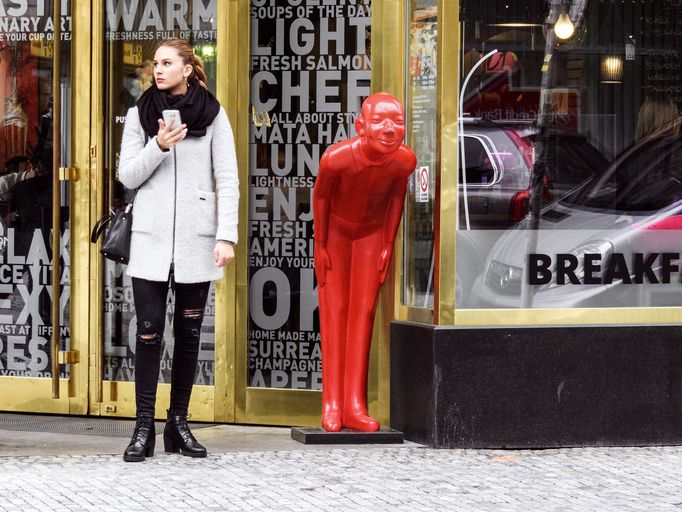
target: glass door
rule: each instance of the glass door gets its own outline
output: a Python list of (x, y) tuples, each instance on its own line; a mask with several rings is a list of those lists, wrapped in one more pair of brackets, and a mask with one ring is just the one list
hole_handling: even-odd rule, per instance
[[(103, 78), (101, 106), (96, 115), (103, 129), (102, 136), (103, 159), (98, 170), (97, 183), (98, 217), (104, 211), (129, 202), (134, 191), (126, 189), (118, 179), (117, 173), (123, 129), (127, 111), (152, 84), (153, 58), (158, 43), (166, 38), (179, 37), (189, 41), (203, 61), (209, 90), (216, 92), (216, 59), (217, 23), (216, 2), (173, 3), (149, 1), (137, 3), (107, 2), (103, 12), (102, 57), (100, 74)], [(94, 271), (98, 285), (94, 300), (98, 320), (94, 335), (99, 335), (96, 359), (99, 365), (96, 372), (97, 386), (92, 390), (91, 409), (105, 415), (135, 416), (134, 388), (135, 368), (136, 319), (131, 280), (126, 274), (126, 266), (97, 256)], [(216, 285), (211, 284), (201, 335), (199, 359), (190, 409), (193, 420), (215, 420), (216, 346), (225, 343), (225, 337), (216, 334)], [(168, 404), (174, 342), (173, 327), (174, 291), (169, 289), (157, 402), (157, 416), (164, 417)]]
[(72, 25), (70, 2), (64, 2), (57, 17), (52, 2), (30, 0), (0, 5), (0, 79), (0, 410), (64, 413), (86, 413), (87, 374), (80, 362), (83, 351), (79, 338), (72, 330), (74, 315), (71, 297), (77, 271), (72, 266), (72, 239), (78, 235), (78, 222), (70, 205), (81, 196), (77, 185), (78, 171), (72, 168), (74, 155), (79, 151), (73, 120)]

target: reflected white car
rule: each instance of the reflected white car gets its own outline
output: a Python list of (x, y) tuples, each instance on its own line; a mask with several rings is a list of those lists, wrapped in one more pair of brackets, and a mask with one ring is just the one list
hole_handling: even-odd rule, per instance
[[(503, 232), (524, 219), (528, 213), (530, 197), (530, 184), (535, 156), (534, 147), (535, 127), (529, 122), (496, 122), (467, 118), (463, 124), (464, 133), (460, 135), (464, 150), (460, 152), (459, 200), (457, 240), (456, 298), (458, 307), (467, 307), (475, 278), (482, 273), (485, 260), (495, 242)], [(584, 136), (571, 134), (553, 133), (545, 143), (549, 154), (548, 170), (542, 194), (543, 203), (549, 203), (563, 197), (586, 181), (604, 172), (609, 162)], [(461, 153), (465, 156), (466, 173), (462, 173)]]
[[(541, 209), (539, 231), (528, 230), (528, 218), (513, 228), (490, 236), (496, 239), (485, 260), (483, 271), (476, 278), (464, 307), (478, 308), (663, 306), (682, 305), (681, 262), (673, 258), (682, 248), (682, 237), (678, 230), (682, 229), (682, 140), (677, 136), (666, 136), (633, 145), (614, 161), (605, 172), (591, 179), (561, 199)], [(552, 279), (536, 285), (538, 273), (531, 273), (530, 254), (542, 255), (551, 261), (548, 270)], [(564, 272), (558, 272), (570, 261), (575, 263), (570, 270), (580, 284), (566, 282)], [(602, 279), (606, 272), (612, 278), (615, 268), (618, 272), (615, 279)], [(668, 272), (670, 283), (665, 283), (662, 274)], [(646, 273), (642, 276), (642, 263), (647, 262)], [(589, 255), (587, 269), (585, 255)]]

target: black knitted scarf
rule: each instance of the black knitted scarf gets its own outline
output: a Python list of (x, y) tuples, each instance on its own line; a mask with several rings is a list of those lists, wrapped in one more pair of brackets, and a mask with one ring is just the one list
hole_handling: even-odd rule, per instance
[(147, 135), (151, 138), (157, 134), (159, 126), (158, 120), (162, 118), (162, 111), (171, 109), (179, 110), (182, 122), (188, 126), (188, 136), (200, 137), (206, 135), (206, 129), (213, 121), (220, 109), (220, 104), (212, 93), (200, 85), (197, 79), (190, 79), (188, 90), (184, 95), (172, 95), (157, 88), (155, 84), (145, 91), (136, 104), (138, 108), (141, 125)]

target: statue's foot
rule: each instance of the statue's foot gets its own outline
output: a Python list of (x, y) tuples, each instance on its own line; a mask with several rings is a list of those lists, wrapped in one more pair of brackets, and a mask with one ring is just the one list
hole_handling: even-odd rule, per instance
[(323, 429), (329, 432), (339, 432), (342, 428), (342, 417), (339, 411), (335, 410), (324, 412), (322, 420), (322, 425)]
[(344, 415), (343, 427), (360, 431), (371, 432), (377, 431), (381, 428), (379, 422), (367, 415), (360, 412), (352, 412)]

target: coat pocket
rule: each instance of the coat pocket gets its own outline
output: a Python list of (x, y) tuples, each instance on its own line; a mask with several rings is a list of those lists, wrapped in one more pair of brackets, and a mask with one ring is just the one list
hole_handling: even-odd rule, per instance
[(138, 190), (138, 191), (135, 197), (132, 212), (133, 214), (133, 218), (131, 230), (133, 231), (150, 233), (153, 231), (154, 221), (154, 192), (151, 190)]
[(196, 232), (198, 235), (209, 236), (216, 236), (217, 225), (216, 196), (214, 192), (208, 192), (199, 190), (197, 193), (197, 200), (198, 206), (196, 220)]

